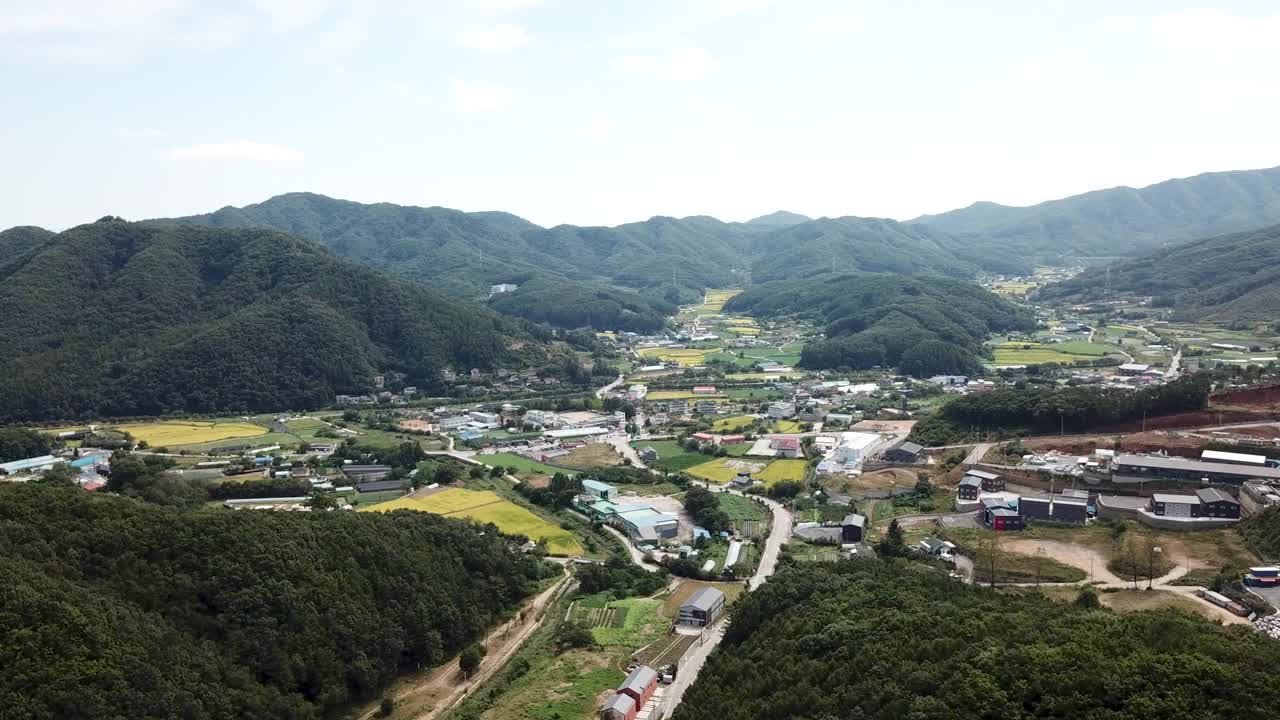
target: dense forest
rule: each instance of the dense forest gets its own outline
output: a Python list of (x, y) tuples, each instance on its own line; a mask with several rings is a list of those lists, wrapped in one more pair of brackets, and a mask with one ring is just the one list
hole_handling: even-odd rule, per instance
[(693, 288), (732, 286), (739, 282), (735, 270), (743, 267), (746, 238), (770, 228), (725, 223), (706, 217), (675, 218), (661, 217), (611, 228), (564, 225), (546, 229), (504, 212), (469, 213), (440, 207), (422, 208), (383, 203), (368, 205), (307, 193), (291, 193), (241, 208), (227, 207), (210, 214), (165, 221), (221, 227), (270, 227), (320, 242), (342, 256), (418, 280), (463, 297), (485, 295), (490, 285), (500, 283), (522, 284), (536, 277), (564, 280), (594, 280), (635, 288), (653, 288), (674, 282), (677, 286)]
[(1040, 289), (1036, 294), (1037, 299), (1078, 302), (1088, 302), (1119, 297), (1152, 297), (1152, 307), (1172, 309), (1174, 319), (1229, 321), (1247, 320), (1273, 322), (1280, 311), (1280, 225), (1171, 246), (1141, 257), (1112, 265), (1108, 272), (1090, 271), (1069, 280)]
[(0, 427), (0, 463), (44, 455), (49, 453), (52, 448), (51, 438), (45, 434), (34, 430), (12, 426)]
[(0, 232), (0, 264), (33, 250), (50, 241), (56, 234), (45, 229), (33, 226), (18, 226)]
[(672, 302), (652, 292), (637, 293), (588, 282), (570, 282), (539, 278), (522, 285), (515, 291), (495, 295), (489, 302), (490, 308), (501, 313), (569, 329), (587, 327), (595, 329), (651, 333), (664, 328), (669, 316), (674, 315), (682, 298), (677, 295)]
[(935, 413), (917, 422), (911, 433), (912, 440), (926, 446), (944, 445), (981, 434), (1038, 434), (1087, 432), (1138, 420), (1145, 414), (1150, 417), (1180, 412), (1200, 410), (1206, 406), (1211, 380), (1207, 373), (1197, 373), (1163, 385), (1135, 390), (1089, 386), (1064, 387), (1051, 389), (1005, 388), (959, 396), (946, 403)]
[(1035, 324), (1030, 314), (976, 285), (955, 279), (874, 274), (819, 275), (802, 280), (767, 283), (749, 288), (726, 303), (725, 310), (759, 316), (802, 315), (824, 324), (826, 339), (805, 346), (800, 363), (803, 367), (865, 369), (877, 366), (896, 366), (903, 372), (921, 377), (944, 372), (967, 372), (976, 368), (981, 345), (992, 332), (1031, 329)]
[(1206, 718), (1272, 718), (1280, 698), (1280, 643), (1248, 628), (1220, 626), (1198, 617), (1173, 611), (1120, 614), (1053, 601), (1033, 593), (1004, 593), (967, 585), (938, 572), (898, 561), (848, 561), (787, 568), (737, 604), (730, 627), (673, 716), (674, 720), (771, 720), (1029, 718), (1128, 718), (1148, 720), (1202, 720)]
[(96, 496), (78, 489), (8, 485), (0, 488), (0, 664), (0, 717), (32, 719), (79, 718), (319, 718), (379, 693), (398, 671), (439, 663), (471, 642), (524, 598), (545, 570), (492, 529), (422, 513), (287, 513), (177, 510), (121, 498)]
[(1041, 262), (1059, 262), (1064, 259), (1133, 256), (1173, 243), (1280, 223), (1280, 167), (1271, 169), (1208, 173), (1189, 178), (1170, 180), (1139, 189), (1121, 187), (1096, 191), (1026, 207), (1009, 207), (986, 202), (914, 221), (991, 250), (1011, 252)]
[[(105, 219), (66, 231), (34, 253), (0, 264), (0, 421), (158, 414), (174, 411), (205, 412), (299, 408), (332, 402), (335, 393), (371, 391), (374, 374), (403, 372), (406, 383), (429, 390), (439, 386), (441, 368), (518, 367), (544, 360), (549, 347), (529, 336), (532, 326), (335, 257), (315, 244), (272, 231), (155, 226)], [(512, 339), (524, 340), (519, 354), (510, 350)]]

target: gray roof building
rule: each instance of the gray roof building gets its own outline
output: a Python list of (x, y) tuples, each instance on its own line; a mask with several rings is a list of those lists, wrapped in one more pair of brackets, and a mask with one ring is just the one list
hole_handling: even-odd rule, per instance
[(629, 718), (636, 709), (636, 704), (633, 698), (625, 694), (615, 693), (609, 697), (602, 709), (601, 716), (604, 718)]
[(657, 672), (648, 666), (641, 665), (633, 670), (618, 688), (618, 692), (629, 692), (633, 693), (637, 696), (643, 696), (651, 685), (657, 680)]
[(1203, 503), (1226, 502), (1234, 504), (1239, 504), (1237, 499), (1217, 488), (1203, 488), (1196, 491), (1196, 495)]
[(682, 608), (690, 608), (708, 612), (714, 608), (718, 603), (723, 602), (724, 598), (723, 592), (715, 588), (708, 587), (700, 590), (682, 604)]

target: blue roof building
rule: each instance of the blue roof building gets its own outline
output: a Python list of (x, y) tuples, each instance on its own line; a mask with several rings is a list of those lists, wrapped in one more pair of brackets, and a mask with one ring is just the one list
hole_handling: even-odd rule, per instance
[(606, 483), (591, 479), (586, 479), (582, 481), (584, 491), (603, 500), (608, 500), (617, 493), (617, 488)]

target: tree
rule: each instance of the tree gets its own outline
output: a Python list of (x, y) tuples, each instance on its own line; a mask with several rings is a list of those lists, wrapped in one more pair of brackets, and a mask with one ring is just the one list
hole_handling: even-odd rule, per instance
[(316, 512), (325, 511), (337, 508), (339, 504), (335, 496), (331, 493), (320, 492), (311, 495), (307, 501), (307, 505), (311, 510)]
[(379, 708), (379, 714), (383, 717), (389, 717), (394, 711), (395, 706), (394, 701), (391, 697), (387, 696), (382, 699)]
[(483, 655), (479, 647), (475, 645), (471, 645), (464, 649), (459, 656), (459, 666), (464, 675), (468, 677), (478, 669), (482, 661)]
[(589, 629), (580, 623), (573, 621), (563, 623), (558, 629), (555, 638), (555, 643), (560, 652), (568, 649), (589, 647), (595, 644), (593, 635)]
[(1096, 609), (1101, 607), (1099, 597), (1096, 589), (1091, 586), (1085, 586), (1077, 595), (1074, 601), (1075, 606), (1088, 609)]
[(64, 462), (60, 462), (45, 470), (40, 476), (40, 482), (56, 485), (62, 485), (67, 486), (74, 485), (77, 473), (70, 465)]
[(18, 427), (0, 427), (0, 462), (7, 462), (50, 454), (52, 448), (52, 442), (49, 436), (34, 430)]

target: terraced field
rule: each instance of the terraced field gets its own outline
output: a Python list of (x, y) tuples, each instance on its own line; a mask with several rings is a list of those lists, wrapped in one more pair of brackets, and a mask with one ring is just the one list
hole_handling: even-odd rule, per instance
[(524, 535), (544, 545), (549, 553), (556, 555), (581, 556), (584, 549), (571, 533), (490, 491), (476, 491), (459, 488), (450, 488), (437, 493), (403, 498), (378, 504), (367, 511), (392, 511), (400, 509), (409, 509), (446, 516), (466, 518), (483, 523), (494, 523), (503, 533)]

